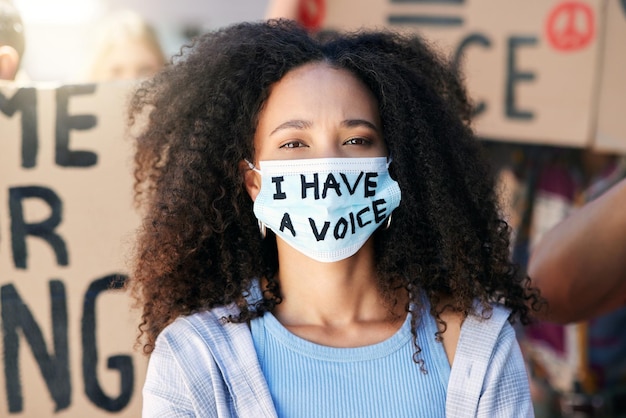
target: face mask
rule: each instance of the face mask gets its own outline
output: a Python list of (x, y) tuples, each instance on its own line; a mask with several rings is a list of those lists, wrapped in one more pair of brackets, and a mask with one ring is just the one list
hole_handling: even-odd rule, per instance
[(262, 175), (261, 189), (254, 203), (254, 215), (290, 246), (313, 259), (324, 262), (332, 262), (344, 259), (356, 253), (373, 233), (391, 214), (400, 202), (400, 187), (389, 175), (387, 157), (371, 158), (336, 158), (260, 161), (260, 170), (250, 163), (250, 167)]

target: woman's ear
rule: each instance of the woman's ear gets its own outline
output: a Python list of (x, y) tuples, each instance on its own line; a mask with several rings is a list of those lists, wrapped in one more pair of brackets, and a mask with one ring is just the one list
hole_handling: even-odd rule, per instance
[(249, 195), (254, 202), (260, 190), (261, 186), (261, 176), (255, 171), (251, 168), (247, 160), (242, 160), (239, 164), (239, 169), (242, 174), (245, 187)]

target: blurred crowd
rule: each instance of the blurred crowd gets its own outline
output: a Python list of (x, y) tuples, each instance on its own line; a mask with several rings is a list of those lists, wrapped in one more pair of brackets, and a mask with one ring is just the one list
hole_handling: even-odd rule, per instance
[(536, 323), (520, 329), (518, 336), (527, 362), (532, 384), (536, 417), (624, 417), (626, 394), (626, 303), (626, 265), (623, 257), (626, 246), (626, 157), (622, 155), (602, 153), (587, 149), (581, 149), (487, 142), (486, 146), (500, 180), (502, 203), (515, 238), (511, 251), (513, 259), (528, 272), (535, 285), (539, 286), (549, 305)]
[[(68, 68), (65, 82), (98, 82), (114, 80), (132, 80), (146, 78), (157, 72), (167, 62), (157, 33), (153, 26), (139, 14), (131, 10), (121, 9), (109, 13), (102, 17), (92, 29), (87, 53), (79, 69)], [(0, 79), (21, 82), (39, 81), (30, 77), (24, 70), (22, 63), (26, 47), (26, 30), (21, 14), (11, 0), (0, 0)]]

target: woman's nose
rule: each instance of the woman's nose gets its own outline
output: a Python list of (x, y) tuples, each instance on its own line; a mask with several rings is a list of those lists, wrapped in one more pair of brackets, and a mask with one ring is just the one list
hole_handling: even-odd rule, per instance
[(345, 154), (345, 150), (341, 146), (340, 139), (331, 133), (326, 133), (319, 135), (322, 137), (318, 139), (315, 155), (316, 153), (315, 158), (337, 158), (348, 157)]

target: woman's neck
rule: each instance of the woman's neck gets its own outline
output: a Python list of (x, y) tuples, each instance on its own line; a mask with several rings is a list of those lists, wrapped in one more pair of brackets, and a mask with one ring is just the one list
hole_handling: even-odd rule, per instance
[(381, 341), (394, 333), (406, 316), (402, 297), (394, 307), (380, 293), (377, 283), (374, 261), (373, 247), (370, 241), (353, 256), (338, 262), (330, 263), (321, 263), (307, 257), (278, 240), (279, 264), (278, 278), (283, 299), (273, 312), (277, 319), (286, 327), (299, 336), (325, 345), (356, 346)]

